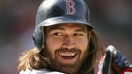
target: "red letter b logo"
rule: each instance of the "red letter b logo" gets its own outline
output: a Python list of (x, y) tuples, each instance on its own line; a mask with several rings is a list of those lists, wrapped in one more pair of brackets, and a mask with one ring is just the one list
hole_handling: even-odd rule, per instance
[(76, 11), (75, 8), (74, 9), (75, 4), (73, 0), (66, 0), (66, 4), (67, 14), (71, 15), (75, 14)]

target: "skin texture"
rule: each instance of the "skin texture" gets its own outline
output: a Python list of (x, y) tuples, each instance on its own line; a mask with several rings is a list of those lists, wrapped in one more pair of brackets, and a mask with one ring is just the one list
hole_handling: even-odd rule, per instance
[(75, 73), (78, 68), (79, 70), (80, 65), (88, 53), (85, 53), (89, 50), (87, 50), (89, 42), (90, 36), (90, 32), (88, 32), (88, 30), (86, 26), (87, 25), (73, 24), (60, 24), (62, 25), (51, 26), (46, 28), (46, 50), (47, 48), (50, 56), (51, 57), (48, 57), (51, 62), (51, 64), (53, 64), (55, 68), (56, 69), (67, 73), (72, 72), (70, 73)]

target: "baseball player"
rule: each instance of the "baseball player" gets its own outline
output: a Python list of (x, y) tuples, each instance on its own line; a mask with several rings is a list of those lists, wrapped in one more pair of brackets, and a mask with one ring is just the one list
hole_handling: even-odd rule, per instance
[(90, 17), (90, 12), (86, 3), (82, 0), (45, 0), (40, 4), (36, 17), (36, 22), (35, 29), (33, 35), (33, 37), (34, 43), (36, 47), (32, 49), (26, 51), (19, 57), (18, 62), (18, 73), (21, 74), (132, 74), (132, 70), (131, 66), (125, 58), (121, 53), (121, 52), (111, 45), (107, 48), (104, 47), (101, 41), (97, 36), (94, 31), (94, 27), (90, 24), (89, 15)]

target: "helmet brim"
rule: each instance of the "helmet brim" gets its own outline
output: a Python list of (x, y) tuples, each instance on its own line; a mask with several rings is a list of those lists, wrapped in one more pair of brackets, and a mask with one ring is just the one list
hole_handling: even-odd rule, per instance
[(41, 26), (50, 26), (60, 24), (70, 23), (73, 24), (82, 24), (86, 25), (90, 28), (93, 29), (93, 26), (85, 19), (84, 19), (80, 18), (82, 19), (75, 17), (71, 16), (73, 17), (64, 16), (62, 17), (58, 17), (50, 18), (41, 22), (40, 25)]

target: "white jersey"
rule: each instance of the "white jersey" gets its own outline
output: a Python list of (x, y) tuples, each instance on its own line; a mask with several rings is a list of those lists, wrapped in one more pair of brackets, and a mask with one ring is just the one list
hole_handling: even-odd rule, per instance
[(27, 69), (24, 71), (20, 71), (20, 73), (18, 74), (64, 74), (64, 73), (53, 71), (49, 71), (45, 69), (35, 70), (36, 69), (31, 70)]

